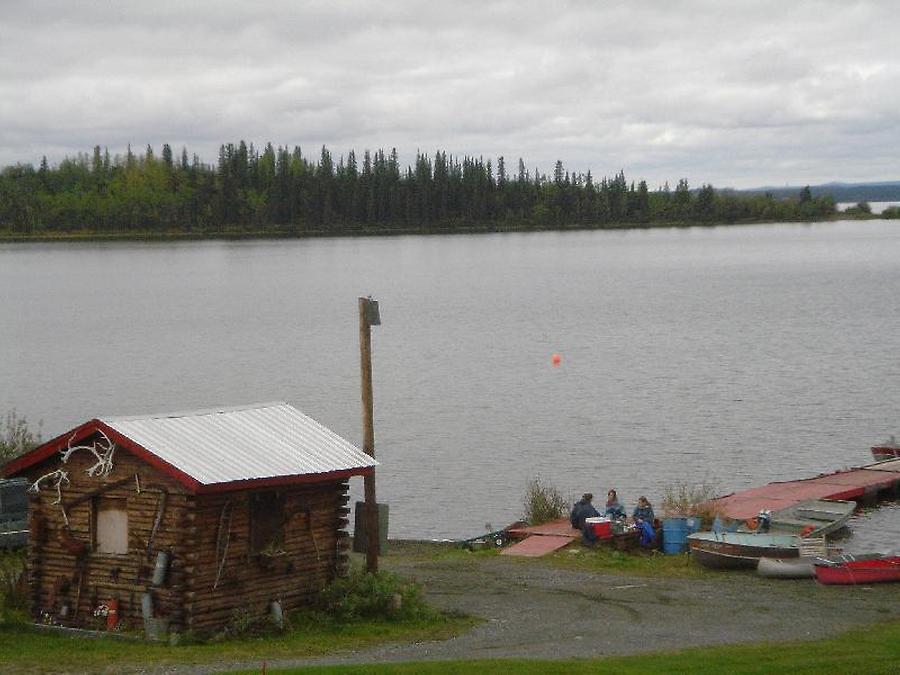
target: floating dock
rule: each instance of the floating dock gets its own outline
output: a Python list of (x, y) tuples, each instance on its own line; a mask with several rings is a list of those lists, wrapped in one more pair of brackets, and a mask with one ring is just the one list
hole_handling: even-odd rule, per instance
[(883, 493), (891, 491), (896, 495), (900, 490), (900, 459), (871, 464), (800, 480), (770, 483), (766, 485), (736, 492), (713, 500), (724, 516), (737, 520), (753, 519), (761, 510), (778, 510), (790, 507), (808, 499), (824, 499), (874, 501)]
[(573, 529), (567, 517), (562, 519), (535, 526), (525, 526), (508, 529), (511, 538), (522, 540), (517, 543), (503, 549), (500, 554), (521, 557), (539, 557), (564, 547), (573, 541), (581, 537), (580, 531)]
[[(900, 458), (820, 475), (806, 479), (770, 483), (763, 486), (740, 491), (712, 500), (722, 515), (733, 520), (750, 520), (763, 510), (775, 511), (791, 507), (801, 502), (814, 499), (852, 500), (859, 502), (874, 501), (885, 493), (900, 494)], [(510, 537), (522, 540), (500, 552), (504, 555), (538, 557), (559, 549), (580, 538), (580, 531), (572, 529), (567, 517), (538, 526), (509, 528)]]

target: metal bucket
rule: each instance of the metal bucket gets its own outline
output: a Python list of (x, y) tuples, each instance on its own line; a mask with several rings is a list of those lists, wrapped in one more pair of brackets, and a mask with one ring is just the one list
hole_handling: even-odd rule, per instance
[(160, 551), (157, 556), (151, 583), (154, 586), (159, 586), (164, 583), (168, 567), (169, 559), (168, 552)]

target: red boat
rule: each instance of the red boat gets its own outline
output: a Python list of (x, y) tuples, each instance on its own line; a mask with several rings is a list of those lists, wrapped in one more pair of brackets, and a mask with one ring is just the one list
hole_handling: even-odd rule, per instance
[(876, 462), (885, 461), (895, 459), (900, 459), (900, 447), (897, 443), (894, 436), (891, 436), (889, 440), (885, 443), (873, 446), (871, 448), (872, 455)]
[(831, 585), (846, 585), (894, 582), (900, 582), (900, 556), (886, 557), (850, 561), (837, 564), (815, 563), (815, 573), (816, 579), (819, 583)]

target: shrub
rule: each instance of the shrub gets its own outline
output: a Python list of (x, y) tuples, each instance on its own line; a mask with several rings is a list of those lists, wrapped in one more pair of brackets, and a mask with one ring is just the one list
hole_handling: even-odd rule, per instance
[(7, 461), (39, 445), (41, 441), (40, 428), (42, 423), (38, 422), (38, 432), (31, 432), (25, 417), (19, 417), (14, 409), (6, 414), (3, 426), (0, 430), (0, 463)]
[(24, 557), (21, 552), (14, 553), (0, 553), (0, 625), (22, 611), (27, 608), (27, 599), (22, 587), (24, 580)]
[(705, 481), (690, 483), (686, 481), (679, 481), (665, 487), (661, 504), (664, 515), (669, 517), (688, 516), (701, 518), (703, 527), (709, 527), (716, 516), (721, 514), (721, 507), (713, 501), (718, 493), (717, 485)]
[[(248, 607), (237, 607), (233, 611), (227, 625), (218, 633), (212, 636), (212, 641), (219, 641), (229, 639), (274, 635), (282, 632), (283, 627), (276, 624), (268, 610), (264, 612), (254, 611)], [(188, 637), (198, 642), (202, 642), (198, 636), (192, 635)]]
[(336, 579), (320, 593), (319, 608), (332, 618), (339, 621), (351, 621), (361, 619), (381, 619), (394, 620), (431, 618), (436, 613), (425, 603), (421, 587), (414, 583), (405, 581), (390, 572), (381, 571), (376, 574), (369, 574), (360, 569), (353, 569), (348, 576)]
[(540, 477), (535, 477), (527, 483), (524, 501), (524, 520), (530, 525), (537, 525), (561, 518), (567, 514), (568, 502), (554, 486), (544, 483)]

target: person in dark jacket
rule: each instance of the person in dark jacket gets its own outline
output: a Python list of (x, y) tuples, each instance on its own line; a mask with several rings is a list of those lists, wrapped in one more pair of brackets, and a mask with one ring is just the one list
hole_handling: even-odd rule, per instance
[(601, 515), (592, 504), (593, 495), (590, 493), (585, 493), (579, 501), (574, 504), (570, 516), (570, 523), (574, 529), (583, 530), (585, 523), (585, 519), (589, 517), (597, 517)]
[(597, 542), (597, 537), (592, 527), (585, 522), (587, 518), (598, 517), (602, 514), (592, 505), (593, 494), (589, 493), (585, 493), (579, 501), (574, 504), (570, 517), (570, 523), (572, 527), (582, 532), (582, 543), (587, 546), (592, 546)]
[(633, 512), (633, 519), (635, 523), (642, 521), (649, 523), (652, 525), (655, 519), (653, 508), (645, 496), (641, 496), (638, 500), (637, 505)]

